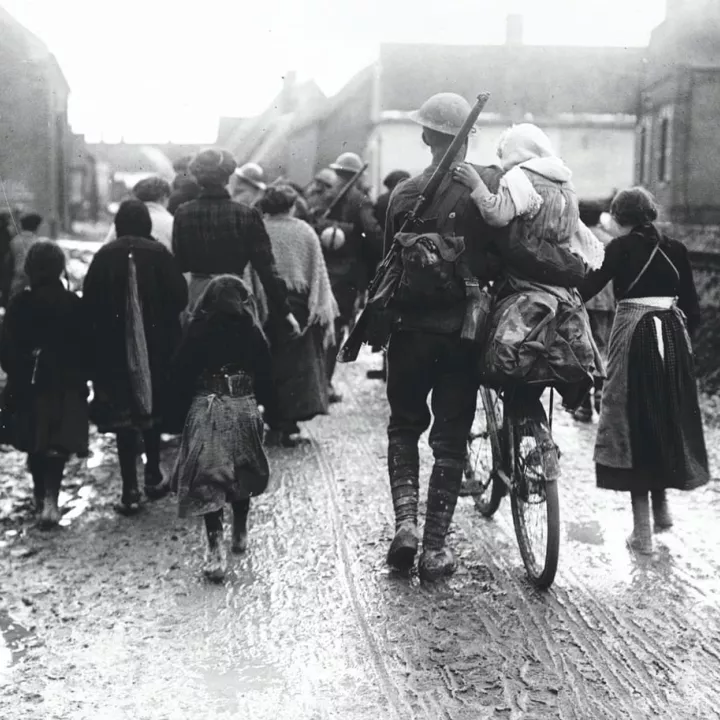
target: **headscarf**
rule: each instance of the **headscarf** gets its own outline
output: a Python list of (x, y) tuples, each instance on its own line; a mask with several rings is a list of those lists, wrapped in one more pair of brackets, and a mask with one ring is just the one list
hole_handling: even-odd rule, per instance
[(117, 238), (129, 236), (151, 239), (152, 235), (152, 221), (147, 206), (142, 201), (135, 199), (131, 199), (123, 202), (120, 206), (114, 220)]
[(259, 319), (257, 305), (245, 282), (235, 275), (220, 275), (213, 278), (206, 287), (199, 298), (192, 315), (192, 322), (209, 320), (214, 317), (221, 315), (248, 318), (255, 327), (265, 336)]
[(64, 252), (55, 242), (45, 241), (37, 241), (32, 244), (27, 253), (24, 265), (24, 271), (32, 288), (57, 281), (65, 271), (66, 261)]
[(226, 185), (238, 166), (231, 153), (225, 150), (216, 148), (209, 148), (199, 152), (189, 164), (189, 170), (201, 186), (220, 185)]

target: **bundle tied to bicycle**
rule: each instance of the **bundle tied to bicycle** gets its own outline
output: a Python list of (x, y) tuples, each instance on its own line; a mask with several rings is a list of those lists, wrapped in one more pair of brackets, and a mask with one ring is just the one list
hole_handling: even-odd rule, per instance
[(510, 382), (551, 386), (589, 386), (594, 375), (601, 375), (604, 371), (601, 358), (589, 328), (587, 312), (577, 290), (550, 286), (510, 277), (505, 282), (488, 320), (484, 342), (478, 346), (478, 364), (483, 383), (490, 386), (502, 386)]

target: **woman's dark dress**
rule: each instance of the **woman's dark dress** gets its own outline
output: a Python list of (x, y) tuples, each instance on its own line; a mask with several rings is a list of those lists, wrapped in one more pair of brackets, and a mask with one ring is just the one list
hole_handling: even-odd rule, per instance
[[(590, 274), (581, 290), (584, 299), (590, 298), (613, 280), (616, 299), (664, 297), (677, 298), (677, 310), (654, 309), (644, 313), (635, 326), (628, 344), (627, 357), (623, 357), (622, 317), (616, 318), (610, 342), (609, 372), (613, 363), (627, 362), (627, 397), (615, 398), (608, 394), (603, 396), (603, 414), (626, 413), (633, 468), (610, 467), (601, 463), (596, 464), (598, 487), (639, 493), (668, 488), (690, 490), (706, 483), (709, 479), (708, 464), (698, 400), (692, 353), (688, 333), (696, 328), (700, 315), (699, 304), (686, 248), (683, 244), (661, 235), (652, 223), (635, 228), (630, 234), (615, 239), (608, 244), (602, 268)], [(635, 286), (627, 290), (645, 265), (658, 242), (672, 264), (658, 252)], [(660, 325), (664, 358), (660, 353), (656, 332), (656, 318)]]
[(139, 417), (130, 384), (126, 347), (126, 309), (128, 282), (128, 254), (132, 252), (137, 270), (137, 280), (147, 341), (153, 396), (153, 420), (162, 417), (167, 399), (167, 378), (170, 362), (180, 340), (180, 315), (187, 302), (187, 285), (172, 254), (156, 240), (134, 237), (121, 237), (103, 246), (94, 257), (84, 282), (83, 301), (90, 326), (92, 346), (92, 376), (95, 395), (92, 410), (93, 419), (101, 432), (111, 432), (134, 427), (146, 429), (145, 419)]
[[(0, 363), (9, 376), (5, 392), (5, 408), (10, 414), (10, 440), (19, 450), (30, 453), (58, 452), (65, 455), (86, 453), (88, 448), (88, 410), (87, 332), (83, 321), (81, 301), (77, 296), (66, 290), (59, 280), (48, 285), (22, 292), (11, 301), (4, 323), (0, 345)], [(40, 350), (37, 361), (33, 354), (36, 349)]]

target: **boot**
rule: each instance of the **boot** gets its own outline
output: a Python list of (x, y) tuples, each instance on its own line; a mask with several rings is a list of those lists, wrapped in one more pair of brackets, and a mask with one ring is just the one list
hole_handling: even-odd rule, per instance
[(436, 461), (430, 479), (423, 542), (423, 551), (419, 565), (420, 579), (425, 582), (433, 582), (453, 573), (456, 567), (455, 559), (450, 549), (446, 547), (445, 542), (456, 506), (463, 475), (463, 465), (461, 461)]
[(114, 506), (117, 513), (127, 516), (134, 515), (140, 510), (141, 497), (138, 485), (137, 472), (137, 438), (134, 430), (124, 430), (117, 433), (117, 447), (122, 483), (122, 493), (120, 502)]
[(242, 554), (246, 552), (248, 543), (247, 522), (250, 506), (250, 499), (233, 504), (233, 511), (232, 552), (235, 554)]
[(395, 519), (395, 535), (388, 552), (387, 563), (399, 570), (407, 570), (412, 568), (419, 543), (419, 536), (417, 528), (417, 521), (419, 494), (419, 459), (417, 443), (401, 442), (391, 439), (388, 448), (388, 466)]
[(58, 501), (59, 493), (64, 472), (65, 458), (54, 456), (47, 456), (44, 461), (44, 477), (45, 495), (43, 504), (43, 508), (39, 522), (40, 529), (50, 529), (57, 526), (61, 518), (61, 513), (58, 506)]
[(638, 494), (632, 494), (632, 503), (634, 526), (632, 534), (628, 537), (627, 542), (628, 546), (633, 550), (644, 555), (650, 555), (653, 551), (653, 544), (650, 523), (650, 506), (648, 493)]
[(205, 558), (203, 568), (203, 573), (208, 580), (218, 583), (224, 580), (227, 569), (227, 555), (224, 543), (220, 541), (216, 543), (212, 546), (208, 545), (206, 549)]
[(673, 525), (673, 520), (668, 507), (666, 492), (664, 489), (651, 492), (654, 529), (656, 533), (670, 529)]
[(203, 572), (206, 578), (213, 582), (221, 582), (224, 580), (227, 567), (227, 555), (224, 541), (223, 520), (223, 510), (208, 513), (204, 517), (206, 532), (206, 547), (205, 558), (203, 566)]
[(39, 516), (43, 511), (45, 492), (44, 463), (44, 458), (42, 455), (34, 454), (28, 456), (28, 468), (32, 476), (33, 484), (33, 491), (35, 512)]

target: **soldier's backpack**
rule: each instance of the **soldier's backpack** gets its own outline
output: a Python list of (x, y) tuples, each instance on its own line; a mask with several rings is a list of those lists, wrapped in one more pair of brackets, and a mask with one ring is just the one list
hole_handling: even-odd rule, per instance
[(469, 275), (465, 254), (466, 246), (464, 237), (456, 235), (456, 227), (466, 211), (470, 198), (467, 188), (447, 175), (438, 189), (434, 199), (417, 224), (417, 231), (397, 233), (394, 240), (401, 246), (399, 257), (399, 268), (400, 276), (392, 304), (399, 309), (407, 308), (415, 311), (447, 309), (463, 301), (466, 297), (466, 280)]

